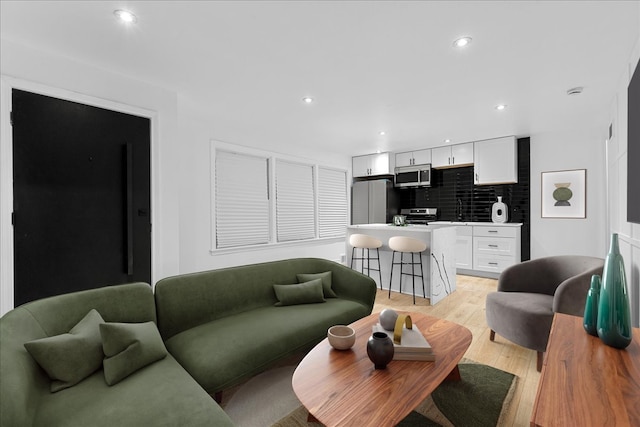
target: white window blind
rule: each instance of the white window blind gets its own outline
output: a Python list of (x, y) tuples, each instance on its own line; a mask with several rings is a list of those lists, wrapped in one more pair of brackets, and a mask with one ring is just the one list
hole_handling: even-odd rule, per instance
[(215, 212), (216, 248), (225, 248), (269, 243), (270, 235), (268, 158), (217, 150), (215, 161)]
[(319, 167), (318, 172), (318, 219), (319, 237), (343, 237), (346, 233), (346, 226), (348, 222), (348, 214), (346, 176), (346, 171)]
[(282, 242), (309, 239), (315, 238), (315, 199), (313, 169), (312, 165), (307, 165), (278, 160), (276, 160), (276, 218), (277, 238), (278, 242)]

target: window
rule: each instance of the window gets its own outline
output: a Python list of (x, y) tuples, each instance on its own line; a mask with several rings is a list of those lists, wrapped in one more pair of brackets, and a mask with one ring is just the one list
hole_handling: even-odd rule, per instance
[(337, 237), (341, 237), (345, 236), (345, 230), (348, 220), (347, 191), (347, 176), (346, 171), (319, 167), (318, 172), (318, 230), (320, 238)]
[(215, 166), (215, 248), (225, 248), (270, 243), (269, 186), (268, 159), (266, 158), (218, 150), (216, 153)]
[(299, 164), (281, 160), (276, 160), (276, 215), (277, 241), (282, 242), (315, 238), (315, 195), (314, 190), (313, 167), (309, 165)]
[(347, 184), (347, 171), (315, 165), (291, 157), (250, 149), (236, 149), (231, 145), (212, 141), (212, 203), (213, 207), (212, 222), (212, 250), (229, 249), (334, 238), (344, 238), (348, 221)]

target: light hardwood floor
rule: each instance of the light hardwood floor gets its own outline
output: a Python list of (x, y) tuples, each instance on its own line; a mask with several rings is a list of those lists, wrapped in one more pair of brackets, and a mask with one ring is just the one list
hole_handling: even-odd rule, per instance
[(457, 275), (457, 290), (434, 306), (430, 306), (428, 299), (416, 298), (416, 304), (412, 304), (412, 296), (393, 292), (390, 299), (387, 290), (378, 290), (373, 312), (379, 312), (385, 308), (392, 308), (398, 311), (423, 313), (452, 321), (466, 327), (472, 332), (473, 340), (464, 357), (517, 375), (516, 388), (510, 408), (503, 421), (505, 426), (528, 426), (534, 402), (540, 374), (536, 371), (536, 352), (511, 343), (497, 334), (494, 343), (489, 340), (489, 330), (485, 318), (485, 300), (488, 293), (496, 290), (497, 280), (461, 275)]

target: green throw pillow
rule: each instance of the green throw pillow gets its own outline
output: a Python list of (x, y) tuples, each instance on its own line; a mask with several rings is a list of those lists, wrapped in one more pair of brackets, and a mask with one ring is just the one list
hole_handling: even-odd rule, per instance
[(150, 321), (143, 323), (104, 323), (100, 325), (100, 333), (102, 337), (102, 346), (105, 356), (103, 363), (105, 380), (110, 387), (140, 369), (163, 358), (168, 354), (159, 332), (154, 322)]
[(51, 392), (56, 392), (75, 385), (99, 369), (102, 364), (103, 356), (102, 345), (99, 327), (104, 321), (100, 314), (93, 309), (67, 333), (27, 342), (23, 344), (28, 352), (45, 371), (52, 381), (50, 388)]
[(336, 298), (337, 296), (332, 289), (332, 271), (326, 271), (328, 272), (309, 274), (297, 274), (297, 279), (299, 283), (310, 281), (318, 278), (322, 279), (323, 292), (325, 298)]
[(298, 284), (282, 285), (274, 284), (273, 287), (279, 302), (274, 305), (281, 306), (325, 302), (323, 295), (322, 280), (320, 279), (316, 279), (307, 282)]

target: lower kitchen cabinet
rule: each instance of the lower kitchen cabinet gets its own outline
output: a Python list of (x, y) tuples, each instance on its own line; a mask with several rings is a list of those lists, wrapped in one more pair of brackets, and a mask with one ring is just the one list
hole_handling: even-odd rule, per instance
[(521, 261), (521, 224), (508, 223), (502, 224), (471, 222), (450, 222), (447, 224), (456, 225), (456, 269), (458, 274), (462, 274), (485, 277), (497, 278), (504, 269)]
[(520, 227), (504, 226), (495, 225), (493, 226), (477, 226), (473, 225), (473, 270), (498, 274), (508, 267), (521, 261), (521, 232)]
[(456, 229), (457, 236), (456, 237), (456, 269), (466, 269), (471, 270), (473, 267), (473, 226), (457, 226)]

